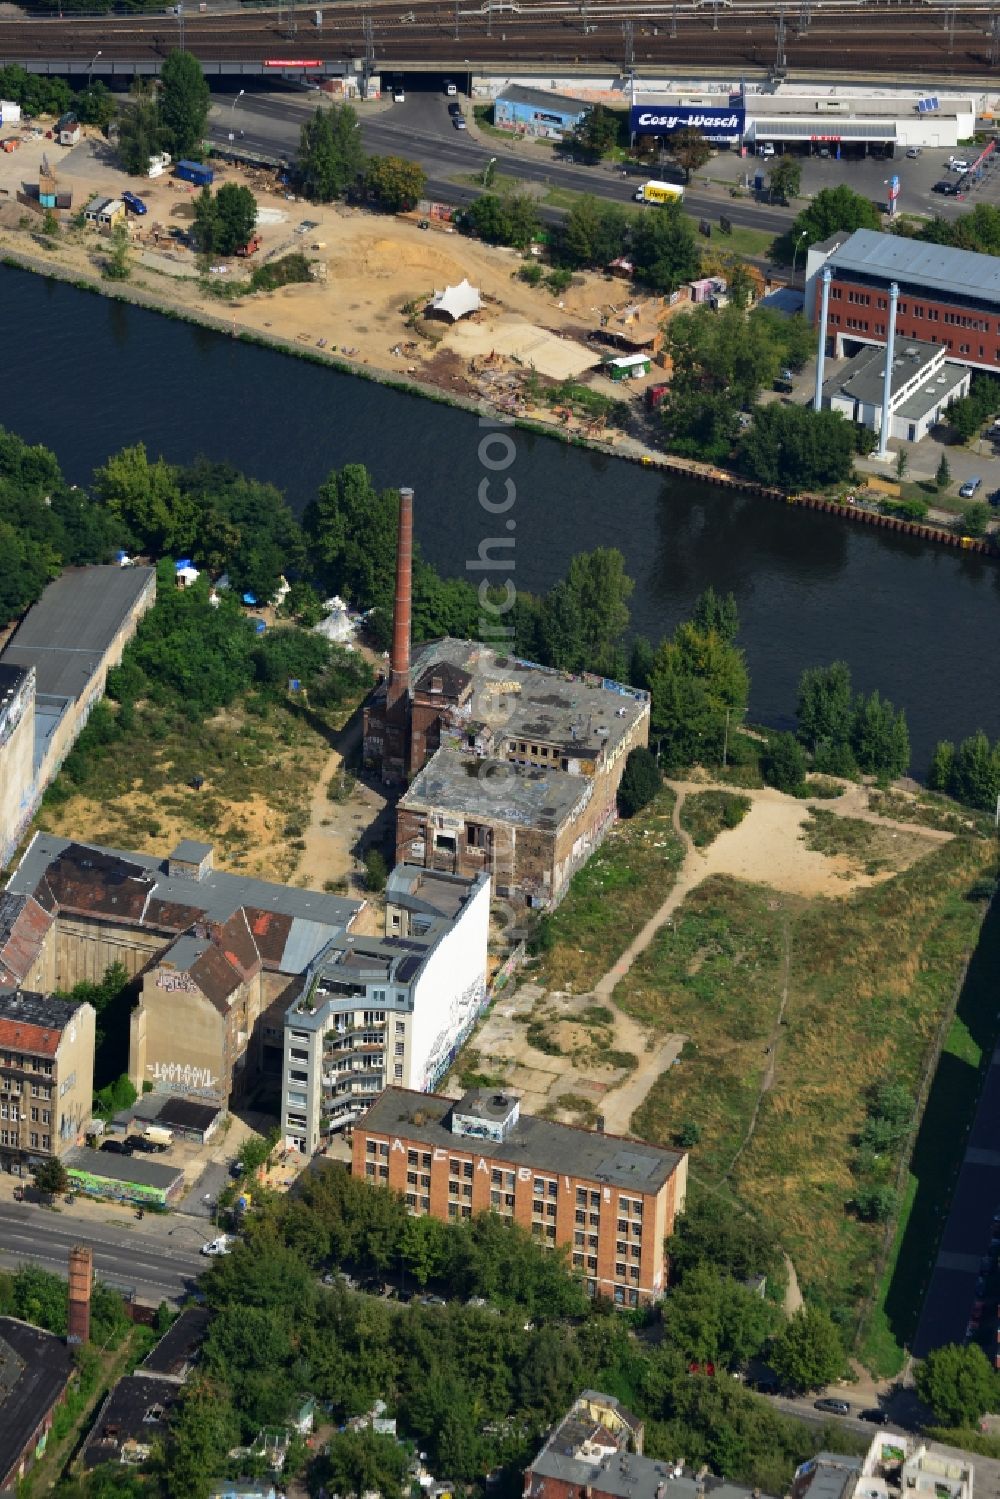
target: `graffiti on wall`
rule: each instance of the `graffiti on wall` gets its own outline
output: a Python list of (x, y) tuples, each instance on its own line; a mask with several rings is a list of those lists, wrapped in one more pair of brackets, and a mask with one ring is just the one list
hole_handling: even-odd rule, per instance
[(197, 1092), (216, 1092), (218, 1080), (211, 1072), (210, 1068), (177, 1063), (163, 1063), (157, 1062), (147, 1066), (147, 1070), (158, 1084), (190, 1093)]
[(156, 982), (157, 987), (168, 992), (175, 992), (180, 991), (194, 993), (199, 992), (196, 983), (185, 973), (161, 970), (157, 973)]

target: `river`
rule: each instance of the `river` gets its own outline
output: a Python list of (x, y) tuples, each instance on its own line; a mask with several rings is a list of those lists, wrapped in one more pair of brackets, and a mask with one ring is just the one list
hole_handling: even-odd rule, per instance
[(858, 688), (877, 689), (908, 711), (915, 770), (924, 768), (937, 737), (960, 738), (979, 727), (1000, 738), (996, 629), (1000, 566), (982, 558), (699, 484), (662, 477), (624, 462), (515, 430), (513, 466), (492, 480), (495, 499), (506, 476), (516, 483), (516, 500), (501, 522), (479, 504), (481, 429), (477, 417), (7, 267), (0, 267), (8, 371), (0, 420), (14, 432), (53, 448), (70, 480), (85, 484), (95, 466), (117, 448), (142, 440), (151, 453), (184, 463), (202, 454), (279, 485), (299, 513), (329, 469), (354, 461), (366, 463), (379, 485), (411, 484), (415, 489), (416, 534), (424, 554), (445, 575), (462, 575), (484, 540), (508, 534), (516, 540), (514, 581), (521, 590), (542, 591), (562, 576), (573, 553), (603, 545), (619, 546), (635, 583), (632, 626), (655, 640), (669, 632), (708, 584), (737, 597), (752, 684), (750, 713), (765, 722), (789, 726), (802, 669), (839, 658), (849, 662)]

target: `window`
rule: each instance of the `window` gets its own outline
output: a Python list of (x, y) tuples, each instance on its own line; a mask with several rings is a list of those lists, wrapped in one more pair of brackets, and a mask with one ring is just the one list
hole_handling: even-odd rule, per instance
[(472, 1215), (472, 1210), (471, 1206), (463, 1205), (461, 1209), (461, 1215), (463, 1219), (469, 1219)]
[(31, 1132), (30, 1137), (30, 1147), (36, 1149), (39, 1147), (39, 1135), (35, 1132)]
[(600, 1192), (592, 1190), (590, 1193), (590, 1204), (592, 1208), (599, 1208), (600, 1204)]
[(474, 1174), (474, 1165), (472, 1161), (463, 1162), (463, 1175), (466, 1180), (469, 1181), (473, 1180)]
[(449, 1202), (447, 1210), (449, 1218), (457, 1219), (458, 1213), (458, 1206), (457, 1202)]
[(400, 1041), (395, 1043), (394, 1054), (397, 1057), (402, 1057), (405, 1053), (405, 1042)]
[(578, 1209), (575, 1213), (575, 1222), (582, 1225), (586, 1223), (587, 1217), (586, 1213), (583, 1211)]
[(626, 1234), (628, 1231), (628, 1221), (624, 1218), (619, 1218), (617, 1221), (617, 1232), (620, 1234)]
[(640, 1244), (632, 1244), (630, 1251), (631, 1257), (633, 1260), (637, 1260), (641, 1259), (642, 1249)]
[(431, 1152), (424, 1152), (421, 1156), (421, 1165), (424, 1170), (428, 1170), (431, 1168), (432, 1160)]
[(585, 1237), (582, 1232), (578, 1231), (574, 1233), (573, 1240), (574, 1245), (583, 1246)]
[(394, 1075), (395, 1079), (400, 1080), (403, 1078), (403, 1063), (397, 1063), (394, 1067)]
[(557, 1204), (553, 1202), (546, 1203), (546, 1216), (553, 1219), (557, 1216)]
[(41, 1117), (41, 1121), (43, 1125), (48, 1125), (51, 1121), (51, 1115), (49, 1110), (42, 1110)]
[(544, 1196), (545, 1190), (545, 1181), (535, 1176), (533, 1184), (533, 1193), (535, 1197)]
[(379, 1178), (383, 1180), (387, 1180), (389, 1175), (389, 1169), (388, 1165), (383, 1165), (379, 1164), (378, 1170)]
[(589, 1215), (589, 1222), (591, 1226), (597, 1228), (600, 1222), (599, 1214), (592, 1211)]
[(639, 1267), (630, 1267), (629, 1272), (629, 1276), (630, 1282), (637, 1285), (639, 1283), (640, 1275)]
[(374, 1164), (370, 1162), (366, 1164), (365, 1172), (367, 1177), (374, 1178), (376, 1174), (376, 1168)]
[(30, 1117), (32, 1122), (37, 1123), (39, 1122), (39, 1111), (37, 1107), (32, 1107), (30, 1111)]
[(430, 1185), (430, 1173), (421, 1173), (419, 1183), (422, 1188), (429, 1189)]
[(574, 1253), (572, 1257), (572, 1263), (574, 1268), (578, 1269), (582, 1269), (584, 1265), (584, 1255), (581, 1253)]
[(389, 1155), (389, 1146), (387, 1142), (379, 1142), (379, 1155), (384, 1159), (388, 1159)]
[(582, 1188), (576, 1188), (576, 1203), (580, 1206), (586, 1206), (587, 1200), (587, 1190)]
[(395, 1032), (396, 1036), (401, 1036), (405, 1035), (405, 1022), (400, 1020), (395, 1020)]
[(594, 1234), (590, 1234), (587, 1239), (588, 1247), (592, 1250), (596, 1251), (598, 1247), (598, 1236)]
[(464, 1183), (462, 1186), (462, 1196), (467, 1199), (471, 1199), (473, 1194), (473, 1187), (471, 1183)]
[(501, 1201), (501, 1193), (497, 1190), (491, 1190), (490, 1195), (490, 1203), (492, 1208), (499, 1208)]
[(548, 1194), (550, 1198), (556, 1198), (558, 1195), (558, 1184), (557, 1180), (553, 1179), (548, 1182)]
[(448, 1189), (450, 1197), (457, 1197), (459, 1194), (460, 1183), (456, 1180), (449, 1180)]
[(407, 1151), (407, 1162), (408, 1166), (416, 1166), (418, 1162), (418, 1152), (412, 1148)]
[(616, 1241), (616, 1253), (620, 1256), (625, 1256), (627, 1253), (627, 1241), (620, 1239)]
[(366, 1156), (373, 1157), (378, 1154), (378, 1150), (377, 1143), (373, 1140), (368, 1140), (366, 1143)]
[(587, 1258), (587, 1268), (592, 1271), (597, 1271), (597, 1255), (589, 1255)]
[(545, 1230), (545, 1235), (548, 1240), (555, 1241), (556, 1229), (554, 1225), (546, 1225)]
[(417, 1173), (414, 1171), (408, 1171), (406, 1175), (406, 1181), (408, 1185), (416, 1186), (417, 1182)]
[(430, 1200), (429, 1196), (421, 1196), (420, 1201), (420, 1206), (425, 1212), (429, 1212), (430, 1208)]
[(623, 1262), (616, 1262), (615, 1267), (615, 1275), (621, 1279), (624, 1279), (626, 1272), (626, 1264)]
[(461, 1162), (454, 1158), (449, 1159), (449, 1171), (451, 1175), (457, 1177), (461, 1175)]

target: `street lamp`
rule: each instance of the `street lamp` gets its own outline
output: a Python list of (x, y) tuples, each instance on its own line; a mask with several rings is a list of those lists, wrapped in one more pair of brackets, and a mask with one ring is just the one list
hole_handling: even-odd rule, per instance
[(797, 253), (798, 249), (802, 242), (807, 236), (808, 230), (801, 231), (794, 244), (793, 251), (792, 274), (794, 278)]
[(104, 53), (99, 49), (95, 54), (88, 67), (87, 82), (87, 88), (89, 93), (91, 86), (93, 69), (97, 61)]
[(233, 143), (235, 136), (234, 132), (235, 122), (235, 110), (240, 100), (245, 94), (245, 89), (241, 89), (233, 102), (231, 109), (231, 124), (229, 134), (229, 142)]

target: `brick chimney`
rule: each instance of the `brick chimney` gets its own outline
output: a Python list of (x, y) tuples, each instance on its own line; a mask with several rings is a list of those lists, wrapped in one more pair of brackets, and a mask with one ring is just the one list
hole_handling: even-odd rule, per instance
[(69, 1255), (69, 1290), (67, 1342), (72, 1346), (85, 1344), (89, 1341), (90, 1318), (90, 1305), (93, 1274), (93, 1256), (91, 1247), (87, 1245), (78, 1245), (71, 1248)]
[(386, 702), (387, 711), (408, 695), (409, 685), (411, 645), (413, 494), (412, 488), (400, 488), (399, 512), (393, 623), (393, 634)]

